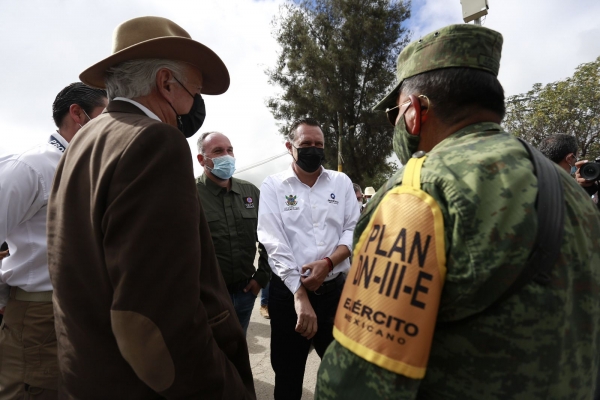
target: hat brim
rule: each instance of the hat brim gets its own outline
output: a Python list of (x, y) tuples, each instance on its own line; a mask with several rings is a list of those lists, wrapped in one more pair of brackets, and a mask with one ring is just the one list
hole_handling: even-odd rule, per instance
[(80, 80), (87, 85), (99, 88), (105, 88), (105, 74), (108, 69), (124, 61), (140, 59), (166, 59), (186, 62), (198, 68), (203, 74), (202, 94), (217, 95), (226, 92), (230, 83), (229, 73), (223, 61), (209, 48), (194, 40), (182, 37), (161, 37), (148, 40), (123, 49), (86, 69), (79, 76)]
[(385, 110), (388, 108), (395, 107), (396, 103), (398, 97), (400, 85), (400, 83), (398, 83), (379, 103), (372, 108), (373, 111)]

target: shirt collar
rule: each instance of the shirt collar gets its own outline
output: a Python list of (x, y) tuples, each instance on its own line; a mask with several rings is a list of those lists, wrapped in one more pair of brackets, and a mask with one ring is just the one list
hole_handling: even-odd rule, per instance
[[(206, 173), (204, 173), (197, 179), (205, 185), (212, 194), (216, 196), (223, 191), (227, 191), (226, 189), (218, 185), (213, 181), (207, 177)], [(236, 193), (241, 194), (241, 188), (237, 180), (232, 177), (231, 180), (232, 185), (230, 190)]]
[(158, 121), (162, 122), (158, 116), (149, 109), (143, 105), (138, 102), (135, 101), (124, 97), (115, 97), (113, 100), (125, 101), (134, 105), (141, 109), (147, 116)]
[(232, 177), (231, 180), (232, 185), (231, 186), (231, 191), (235, 192), (236, 193), (241, 194), (241, 187), (238, 182), (237, 180)]
[(499, 124), (491, 122), (482, 122), (467, 126), (454, 133), (450, 135), (441, 142), (434, 147), (435, 151), (436, 150), (442, 149), (450, 145), (453, 140), (463, 137), (470, 134), (478, 132), (491, 131), (503, 132), (502, 128)]
[(49, 142), (53, 141), (52, 140), (52, 138), (56, 139), (65, 149), (68, 147), (69, 143), (66, 139), (63, 138), (57, 130), (53, 134), (52, 132), (50, 139), (49, 137)]
[[(283, 180), (285, 181), (291, 179), (295, 179), (301, 182), (297, 175), (293, 169), (292, 164), (290, 164), (290, 166), (284, 171)], [(330, 171), (321, 166), (321, 172), (318, 177), (317, 182), (323, 175), (328, 179), (330, 179)]]

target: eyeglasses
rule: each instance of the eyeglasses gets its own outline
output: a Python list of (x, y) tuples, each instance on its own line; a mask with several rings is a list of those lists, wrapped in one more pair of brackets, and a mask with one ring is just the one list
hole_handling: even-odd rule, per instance
[(363, 202), (363, 197), (361, 196), (357, 196), (356, 198), (358, 202)]
[[(575, 164), (579, 161), (579, 157), (574, 153), (569, 153), (565, 158), (565, 160), (569, 166), (573, 167), (577, 166)], [(573, 166), (568, 160), (567, 160), (569, 156), (572, 156), (574, 160)]]
[(411, 99), (407, 101), (394, 107), (386, 109), (386, 112), (388, 120), (392, 126), (396, 126), (396, 122), (399, 116), (404, 114), (411, 104)]
[[(400, 116), (404, 115), (404, 114), (408, 109), (412, 103), (410, 99), (405, 102), (394, 107), (386, 109), (387, 118), (391, 125), (395, 127), (396, 126), (396, 122)], [(430, 106), (430, 102), (429, 98), (425, 95), (419, 95), (418, 98), (423, 98), (427, 100), (427, 107), (420, 106), (420, 110), (425, 110), (424, 115), (428, 112)], [(411, 97), (415, 97), (411, 95)]]

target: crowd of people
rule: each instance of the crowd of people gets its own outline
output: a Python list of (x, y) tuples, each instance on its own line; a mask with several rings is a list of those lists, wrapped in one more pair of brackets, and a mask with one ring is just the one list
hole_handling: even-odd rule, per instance
[(236, 160), (231, 139), (220, 131), (200, 134), (196, 159), (204, 173), (195, 179), (187, 142), (203, 125), (206, 112), (202, 94), (223, 94), (230, 85), (228, 69), (214, 51), (192, 39), (184, 29), (164, 17), (140, 17), (122, 23), (114, 32), (112, 54), (80, 73), (81, 81), (67, 86), (57, 96), (52, 108), (57, 130), (45, 143), (20, 154), (0, 155), (0, 241), (9, 243), (1, 250), (0, 307), (4, 318), (0, 327), (0, 399), (140, 399), (169, 398), (256, 399), (245, 334), (256, 299), (262, 288), (261, 313), (271, 323), (271, 364), (275, 374), (274, 399), (301, 399), (306, 360), (312, 346), (321, 358), (315, 399), (598, 399), (600, 353), (600, 212), (590, 197), (599, 190), (597, 181), (583, 179), (577, 145), (569, 134), (549, 137), (536, 149), (503, 130), (504, 93), (498, 79), (503, 36), (491, 29), (466, 24), (446, 26), (408, 45), (398, 57), (396, 86), (373, 108), (385, 113), (394, 129), (393, 148), (403, 166), (379, 191), (354, 184), (345, 174), (323, 168), (325, 138), (318, 121), (307, 116), (291, 123), (285, 145), (293, 161), (288, 169), (266, 177), (260, 188), (233, 176)]

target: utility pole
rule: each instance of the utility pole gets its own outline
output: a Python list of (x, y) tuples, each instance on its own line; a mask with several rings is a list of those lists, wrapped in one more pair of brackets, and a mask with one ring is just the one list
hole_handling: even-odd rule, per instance
[(461, 0), (462, 9), (464, 22), (467, 23), (473, 20), (475, 25), (481, 25), (481, 17), (487, 15), (489, 7), (487, 1), (488, 0)]
[(338, 165), (338, 172), (342, 172), (342, 166), (343, 162), (342, 153), (342, 145), (343, 127), (343, 123), (341, 113), (338, 112)]

